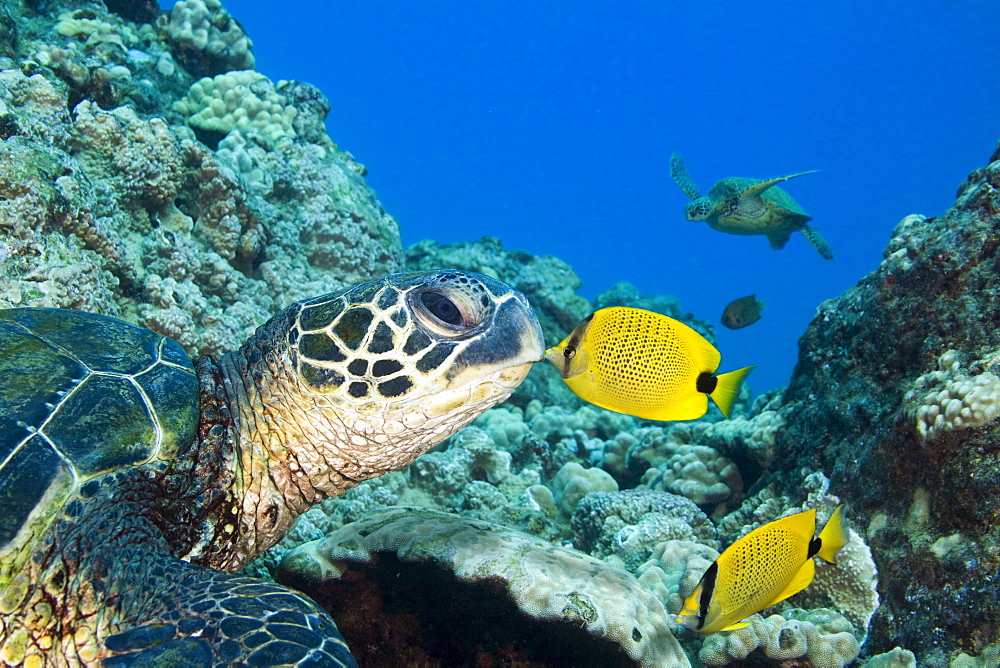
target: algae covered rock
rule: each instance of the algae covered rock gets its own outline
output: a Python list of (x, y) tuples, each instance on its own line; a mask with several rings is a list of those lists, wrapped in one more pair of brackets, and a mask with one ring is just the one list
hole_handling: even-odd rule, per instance
[[(279, 580), (310, 592), (322, 605), (332, 607), (339, 627), (362, 662), (385, 665), (441, 660), (445, 665), (469, 664), (472, 656), (484, 658), (501, 652), (500, 644), (511, 643), (503, 651), (517, 661), (570, 665), (690, 666), (689, 661), (670, 631), (671, 622), (661, 602), (627, 573), (577, 551), (559, 547), (511, 529), (426, 509), (401, 507), (367, 517), (330, 534), (323, 540), (304, 545), (287, 555), (279, 570)], [(411, 617), (419, 614), (434, 624), (435, 633), (425, 635)], [(415, 609), (403, 606), (417, 602)]]

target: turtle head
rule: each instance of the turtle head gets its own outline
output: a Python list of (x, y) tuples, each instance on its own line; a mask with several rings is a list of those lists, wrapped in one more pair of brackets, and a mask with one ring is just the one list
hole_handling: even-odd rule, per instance
[(334, 294), (302, 302), (289, 310), (294, 317), (284, 319), (286, 331), (270, 336), (287, 340), (286, 362), (298, 396), (288, 398), (282, 422), (331, 445), (337, 471), (350, 480), (361, 480), (404, 467), (422, 453), (460, 429), (484, 411), (506, 399), (525, 377), (533, 363), (543, 358), (544, 348), (540, 325), (524, 295), (501, 282), (480, 274), (455, 270), (435, 271), (392, 275)]
[(711, 213), (712, 209), (712, 205), (708, 197), (701, 197), (692, 201), (685, 206), (685, 214), (688, 221), (702, 221), (707, 219)]

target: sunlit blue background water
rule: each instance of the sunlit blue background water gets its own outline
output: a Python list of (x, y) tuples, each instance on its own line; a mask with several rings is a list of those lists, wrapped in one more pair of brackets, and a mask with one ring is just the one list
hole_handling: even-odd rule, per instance
[[(797, 341), (821, 301), (839, 295), (876, 266), (894, 225), (909, 212), (937, 216), (953, 203), (956, 189), (970, 170), (985, 164), (1000, 136), (1000, 1), (935, 0), (822, 2), (410, 2), (366, 0), (322, 3), (227, 0), (226, 6), (253, 38), (258, 70), (273, 79), (296, 79), (316, 84), (330, 99), (329, 135), (369, 168), (368, 180), (385, 208), (399, 220), (405, 246), (426, 238), (448, 243), (499, 235), (507, 248), (555, 255), (570, 263), (583, 280), (582, 294), (591, 298), (620, 280), (629, 280), (645, 294), (675, 294), (684, 309), (716, 324), (724, 370), (757, 363), (750, 382), (756, 393), (787, 383), (797, 355)], [(683, 153), (693, 177), (704, 192), (722, 176), (768, 177), (814, 169), (822, 170), (785, 184), (833, 247), (836, 258), (828, 263), (797, 233), (783, 251), (771, 251), (765, 238), (724, 235), (682, 217), (686, 198), (668, 176), (668, 158), (675, 149)], [(753, 292), (768, 304), (759, 323), (736, 332), (720, 327), (718, 317), (729, 300)]]

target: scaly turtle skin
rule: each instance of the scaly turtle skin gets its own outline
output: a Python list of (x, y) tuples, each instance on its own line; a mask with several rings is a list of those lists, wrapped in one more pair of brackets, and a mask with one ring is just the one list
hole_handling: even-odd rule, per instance
[(714, 230), (739, 235), (766, 235), (773, 249), (782, 249), (794, 231), (801, 231), (824, 259), (833, 259), (832, 249), (815, 227), (807, 224), (811, 219), (794, 199), (776, 184), (811, 172), (805, 172), (764, 180), (728, 176), (716, 183), (706, 196), (702, 196), (690, 175), (679, 152), (671, 155), (671, 176), (692, 202), (685, 206), (686, 218), (691, 221), (705, 221)]
[(230, 574), (277, 541), (299, 514), (318, 501), (340, 494), (364, 480), (400, 468), (509, 395), (544, 352), (540, 327), (524, 296), (496, 280), (468, 272), (440, 271), (393, 275), (345, 291), (294, 304), (263, 325), (238, 351), (192, 365), (176, 341), (111, 318), (72, 311), (34, 308), (0, 310), (0, 632), (0, 665), (204, 665), (221, 664), (342, 666), (355, 664), (329, 616), (307, 597), (285, 587)]

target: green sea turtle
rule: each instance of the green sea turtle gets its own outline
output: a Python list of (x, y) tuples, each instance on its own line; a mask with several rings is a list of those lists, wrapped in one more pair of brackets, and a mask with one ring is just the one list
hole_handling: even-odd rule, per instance
[(288, 588), (230, 574), (277, 541), (297, 516), (319, 500), (340, 494), (364, 480), (400, 468), (509, 395), (543, 353), (541, 328), (524, 295), (495, 280), (469, 272), (445, 270), (391, 276), (290, 306), (268, 321), (236, 352), (192, 364), (176, 341), (106, 316), (36, 307), (0, 311), (0, 665), (355, 665), (330, 617), (308, 598)]
[(813, 173), (815, 170), (764, 180), (739, 177), (727, 177), (717, 182), (706, 196), (702, 196), (689, 173), (680, 154), (675, 152), (671, 155), (670, 168), (672, 177), (684, 193), (692, 200), (685, 208), (686, 218), (691, 221), (705, 221), (713, 230), (740, 235), (765, 235), (773, 249), (782, 249), (794, 231), (800, 231), (824, 259), (833, 259), (832, 249), (815, 227), (806, 224), (812, 219), (791, 196), (775, 184), (803, 175)]

